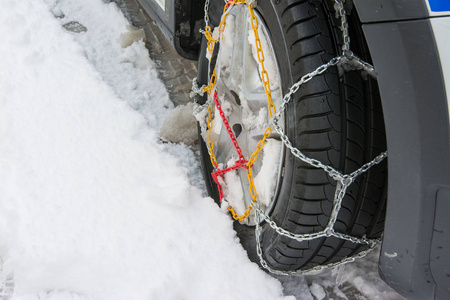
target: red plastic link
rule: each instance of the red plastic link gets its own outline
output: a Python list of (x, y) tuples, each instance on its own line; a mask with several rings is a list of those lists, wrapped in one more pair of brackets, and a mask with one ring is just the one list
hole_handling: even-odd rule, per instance
[(215, 172), (211, 173), (211, 175), (213, 179), (217, 185), (219, 193), (220, 199), (220, 203), (222, 202), (223, 196), (223, 190), (221, 185), (218, 179), (219, 175), (223, 180), (223, 175), (228, 172), (241, 168), (241, 167), (247, 169), (247, 162), (246, 160), (240, 161), (242, 160), (237, 160), (234, 165), (223, 170), (219, 169)]
[(218, 100), (217, 91), (214, 91), (213, 101), (214, 101), (228, 133), (232, 141), (236, 151), (238, 154), (239, 158), (233, 166), (226, 168), (222, 170), (218, 168), (216, 172), (210, 173), (213, 179), (217, 185), (219, 193), (220, 198), (220, 202), (222, 202), (223, 196), (223, 190), (221, 185), (218, 179), (219, 176), (223, 178), (223, 175), (228, 172), (241, 168), (247, 169), (247, 165), (248, 161), (245, 159), (239, 146), (233, 131), (232, 130)]
[(240, 160), (244, 160), (244, 157), (236, 139), (234, 133), (231, 128), (226, 117), (225, 116), (218, 99), (217, 92), (217, 91), (214, 92), (214, 96), (213, 98), (217, 108), (225, 126), (228, 133), (232, 141), (236, 151), (238, 153), (239, 157)]
[(226, 0), (225, 9), (226, 11), (232, 4), (233, 6), (233, 1), (232, 0), (228, 0), (227, 2)]

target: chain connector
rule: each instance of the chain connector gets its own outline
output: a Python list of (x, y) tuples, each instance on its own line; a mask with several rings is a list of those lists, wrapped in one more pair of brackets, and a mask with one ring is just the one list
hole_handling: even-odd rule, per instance
[(351, 185), (354, 179), (354, 178), (348, 175), (344, 175), (341, 179), (341, 182), (343, 186), (347, 186), (347, 187)]
[(257, 5), (257, 0), (247, 0), (246, 2), (247, 6), (252, 7), (250, 8), (255, 8)]

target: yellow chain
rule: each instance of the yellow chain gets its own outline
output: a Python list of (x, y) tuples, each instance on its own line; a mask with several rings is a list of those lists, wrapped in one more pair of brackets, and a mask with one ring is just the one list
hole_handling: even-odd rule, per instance
[(207, 47), (210, 53), (212, 54), (214, 45), (215, 42), (216, 44), (216, 40), (213, 39), (211, 32), (211, 28), (212, 27), (208, 26), (205, 28), (205, 32), (204, 34), (207, 40), (208, 40), (207, 45)]
[(272, 98), (268, 74), (264, 66), (264, 60), (265, 60), (263, 51), (261, 43), (258, 32), (258, 22), (252, 7), (247, 5), (251, 16), (251, 25), (254, 32), (255, 38), (255, 47), (256, 45), (258, 59), (260, 63), (262, 71), (261, 72), (261, 76), (264, 86), (265, 91), (268, 99), (268, 106), (270, 117), (273, 117), (276, 113), (276, 109), (273, 103)]
[(234, 219), (242, 222), (243, 221), (248, 217), (250, 216), (250, 212), (252, 208), (252, 205), (249, 205), (246, 211), (245, 211), (243, 215), (239, 216), (236, 213), (230, 205), (228, 208), (228, 210), (231, 212), (232, 216)]
[(258, 154), (263, 148), (266, 142), (267, 138), (271, 135), (272, 131), (272, 129), (269, 125), (264, 132), (264, 136), (263, 137), (258, 143), (256, 149), (252, 154), (247, 164), (247, 173), (249, 184), (249, 188), (253, 203), (254, 201), (255, 203), (257, 195), (255, 187), (253, 182), (253, 178), (251, 172), (251, 168), (253, 164), (257, 158)]
[(217, 161), (214, 152), (214, 145), (212, 141), (211, 140), (212, 129), (213, 125), (212, 116), (213, 106), (213, 102), (211, 102), (208, 107), (208, 136), (207, 134), (208, 140), (208, 148), (211, 162), (215, 169), (216, 167), (217, 169)]
[[(205, 28), (205, 32), (204, 34), (208, 42), (207, 43), (207, 47), (210, 53), (211, 57), (212, 57), (213, 52), (214, 48), (214, 44), (219, 40), (222, 33), (225, 27), (225, 20), (228, 14), (227, 10), (227, 6), (225, 4), (224, 8), (220, 24), (219, 25), (219, 35), (218, 40), (215, 40), (212, 36), (211, 28), (212, 27), (208, 26)], [(209, 90), (211, 91), (213, 88), (212, 86)], [(240, 1), (238, 2), (242, 2), (244, 1)]]
[[(261, 76), (268, 101), (268, 108), (270, 117), (273, 117), (276, 113), (276, 109), (272, 99), (269, 77), (264, 65), (264, 61), (265, 59), (260, 38), (258, 32), (258, 22), (252, 6), (248, 4), (246, 0), (234, 0), (227, 3), (237, 5), (245, 3), (249, 10), (251, 18), (251, 25), (254, 32), (258, 60), (261, 66)], [(245, 211), (243, 215), (238, 216), (231, 206), (227, 207), (235, 220), (243, 221), (250, 216), (250, 212), (256, 202), (257, 194), (253, 178), (251, 169), (259, 153), (263, 148), (267, 139), (272, 134), (272, 129), (269, 125), (264, 132), (264, 136), (258, 143), (256, 149), (252, 154), (247, 164), (247, 174), (249, 185), (250, 194), (252, 198), (252, 202)], [(217, 161), (213, 151), (215, 150), (210, 136), (212, 132), (213, 123), (212, 119), (213, 103), (211, 102), (208, 108), (208, 145), (211, 162), (214, 167), (217, 168)], [(217, 41), (212, 38), (211, 31), (211, 27), (207, 26), (205, 30), (205, 37), (207, 38), (208, 42), (207, 46), (211, 56), (212, 56), (214, 45)], [(217, 77), (214, 69), (208, 86), (203, 89), (209, 96), (215, 86)], [(219, 41), (226, 24), (225, 20), (228, 15), (227, 6), (225, 6), (219, 27)]]
[[(213, 106), (214, 108), (212, 101), (208, 107), (208, 148), (211, 162), (214, 167), (217, 168), (217, 160), (214, 153), (214, 145), (211, 139), (212, 130), (213, 124), (212, 118)], [(208, 41), (207, 47), (210, 53), (211, 57), (214, 49), (214, 45), (217, 41), (217, 40), (213, 39), (211, 33), (211, 27), (207, 26), (204, 34)], [(214, 68), (210, 80), (209, 85), (203, 88), (203, 91), (207, 92), (209, 96), (214, 89), (216, 83), (217, 77), (216, 73)], [(219, 40), (222, 33), (225, 27), (225, 20), (228, 14), (227, 10), (225, 5), (219, 28), (219, 35), (218, 40)]]
[(245, 220), (249, 215), (254, 203), (256, 203), (257, 194), (253, 179), (251, 167), (256, 159), (259, 151), (261, 151), (265, 144), (266, 140), (272, 132), (272, 127), (267, 127), (264, 133), (264, 137), (258, 142), (256, 151), (251, 155), (250, 159), (247, 163), (247, 178), (248, 176), (250, 194), (252, 198), (252, 202), (241, 216), (238, 216), (234, 210), (230, 205), (228, 209), (231, 213), (234, 219), (241, 221)]

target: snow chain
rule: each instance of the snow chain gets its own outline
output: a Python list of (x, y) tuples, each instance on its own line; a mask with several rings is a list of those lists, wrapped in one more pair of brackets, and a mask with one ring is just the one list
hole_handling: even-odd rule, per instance
[[(207, 143), (211, 161), (216, 171), (211, 174), (218, 186), (221, 202), (223, 198), (222, 189), (219, 180), (225, 173), (242, 167), (247, 169), (250, 194), (252, 198), (252, 202), (242, 216), (238, 216), (232, 207), (228, 208), (234, 219), (242, 221), (250, 215), (250, 209), (255, 208), (255, 231), (257, 252), (261, 265), (270, 272), (277, 275), (296, 275), (320, 271), (326, 268), (332, 268), (355, 260), (364, 256), (380, 243), (382, 239), (369, 239), (365, 237), (356, 237), (334, 231), (334, 226), (344, 197), (347, 189), (357, 177), (366, 172), (373, 166), (382, 162), (387, 156), (387, 152), (383, 152), (374, 159), (350, 174), (343, 174), (331, 166), (325, 165), (318, 160), (310, 158), (294, 147), (279, 123), (288, 103), (292, 100), (292, 95), (296, 93), (301, 86), (326, 71), (331, 67), (341, 65), (349, 65), (354, 69), (363, 70), (374, 77), (375, 72), (373, 66), (357, 57), (350, 49), (350, 39), (346, 14), (342, 0), (335, 0), (334, 7), (341, 20), (341, 29), (343, 40), (342, 55), (332, 59), (327, 63), (320, 66), (315, 70), (305, 75), (290, 88), (277, 112), (272, 100), (268, 74), (264, 66), (264, 55), (258, 33), (258, 22), (253, 9), (256, 5), (256, 0), (227, 0), (219, 27), (217, 41), (213, 37), (209, 23), (208, 10), (210, 0), (206, 0), (205, 7), (205, 20), (206, 28), (202, 32), (207, 40), (207, 47), (211, 57), (215, 45), (220, 39), (226, 24), (226, 19), (231, 8), (235, 5), (245, 4), (249, 10), (251, 25), (255, 35), (255, 42), (258, 60), (261, 68), (261, 76), (268, 102), (268, 111), (273, 120), (264, 132), (264, 136), (258, 143), (256, 148), (247, 162), (244, 158), (226, 118), (221, 110), (216, 91), (214, 91), (217, 77), (214, 68), (208, 86), (198, 87), (197, 80), (193, 79), (193, 87), (191, 96), (208, 92), (208, 101), (202, 106), (208, 108), (208, 139)], [(257, 196), (251, 169), (255, 160), (265, 144), (266, 140), (274, 130), (279, 134), (284, 145), (290, 150), (293, 155), (302, 161), (316, 168), (321, 168), (332, 178), (337, 181), (332, 210), (328, 223), (324, 230), (316, 233), (306, 234), (296, 234), (279, 227), (261, 208), (256, 200)], [(271, 228), (281, 235), (300, 242), (325, 237), (333, 237), (359, 244), (368, 245), (368, 249), (361, 252), (354, 256), (345, 258), (339, 262), (317, 266), (307, 270), (285, 271), (276, 270), (270, 267), (264, 258), (261, 246), (261, 228), (260, 224), (264, 220)], [(213, 125), (212, 116), (215, 103), (236, 150), (239, 155), (239, 160), (233, 166), (220, 171), (214, 152), (214, 145), (210, 137)]]

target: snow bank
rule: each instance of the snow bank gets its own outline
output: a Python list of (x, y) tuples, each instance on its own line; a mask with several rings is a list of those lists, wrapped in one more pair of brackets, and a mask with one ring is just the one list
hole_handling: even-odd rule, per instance
[[(157, 132), (172, 106), (162, 85), (153, 69), (135, 65), (130, 61), (130, 54), (121, 48), (117, 39), (126, 29), (126, 22), (115, 5), (92, 0), (51, 2), (3, 0), (0, 5), (0, 34), (3, 40), (0, 49), (0, 184), (0, 252), (3, 262), (1, 280), (11, 275), (14, 281), (14, 299), (232, 299), (244, 297), (248, 299), (275, 299), (283, 297), (281, 285), (248, 260), (235, 235), (230, 218), (222, 213), (211, 199), (203, 198), (199, 190), (188, 183), (187, 172), (173, 156), (166, 154), (167, 147), (158, 143)], [(87, 32), (71, 33), (60, 26), (69, 21), (77, 21), (87, 28)], [(57, 20), (50, 11), (64, 13), (64, 18)]]

